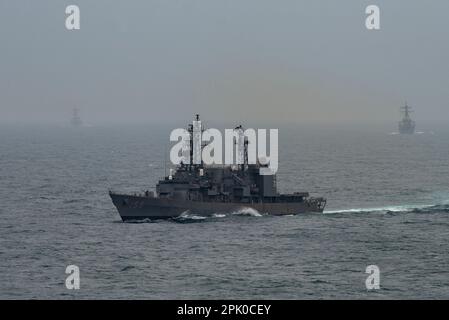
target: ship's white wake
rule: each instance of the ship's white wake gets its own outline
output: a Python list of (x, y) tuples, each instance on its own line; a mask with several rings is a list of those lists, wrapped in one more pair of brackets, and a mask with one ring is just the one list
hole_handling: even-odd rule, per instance
[[(438, 204), (416, 205), (384, 206), (386, 207), (356, 208), (336, 210), (328, 210), (323, 212), (324, 215), (343, 214), (366, 214), (389, 215), (413, 213), (421, 214), (444, 213), (449, 213), (449, 201)], [(190, 213), (189, 211), (184, 211), (179, 217), (171, 219), (173, 221), (183, 223), (190, 223), (208, 221), (216, 221), (217, 218), (226, 218), (242, 216), (255, 217), (261, 217), (265, 215), (252, 208), (247, 207), (227, 213), (215, 213), (211, 215), (204, 216)], [(144, 223), (147, 222), (157, 222), (161, 220), (143, 219), (145, 220), (127, 221), (128, 222)]]
[(413, 205), (391, 206), (371, 208), (358, 208), (338, 210), (334, 210), (324, 211), (324, 214), (354, 214), (373, 213), (384, 214), (407, 213), (424, 213), (445, 212), (449, 212), (449, 204), (445, 204), (419, 205)]
[(227, 213), (215, 213), (211, 215), (206, 216), (198, 215), (193, 214), (188, 211), (183, 212), (179, 217), (173, 219), (174, 221), (181, 222), (200, 222), (210, 218), (214, 219), (219, 218), (223, 218), (235, 216), (263, 217), (263, 215), (253, 208), (246, 207), (235, 211), (231, 211)]
[[(418, 131), (413, 134), (420, 135), (434, 135), (436, 134), (432, 131), (426, 132), (422, 131)], [(390, 132), (389, 135), (400, 135), (400, 133), (398, 132)]]

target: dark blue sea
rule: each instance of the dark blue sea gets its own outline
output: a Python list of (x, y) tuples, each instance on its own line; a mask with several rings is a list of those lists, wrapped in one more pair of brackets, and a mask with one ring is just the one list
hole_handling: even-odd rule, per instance
[[(236, 212), (210, 218), (194, 216), (178, 220), (141, 223), (122, 223), (108, 195), (109, 189), (131, 192), (139, 192), (153, 187), (164, 174), (164, 157), (171, 127), (149, 125), (89, 126), (78, 128), (38, 125), (0, 126), (0, 298), (5, 299), (273, 299), (448, 299), (449, 292), (449, 131), (424, 132), (410, 136), (397, 135), (387, 130), (336, 128), (311, 128), (293, 127), (279, 128), (280, 164), (278, 174), (278, 187), (281, 192), (308, 191), (313, 195), (327, 197), (328, 203), (325, 213), (278, 217), (252, 211)], [(377, 265), (380, 270), (380, 290), (367, 290), (365, 285), (367, 265)], [(67, 290), (65, 268), (73, 264), (80, 268), (80, 290)]]

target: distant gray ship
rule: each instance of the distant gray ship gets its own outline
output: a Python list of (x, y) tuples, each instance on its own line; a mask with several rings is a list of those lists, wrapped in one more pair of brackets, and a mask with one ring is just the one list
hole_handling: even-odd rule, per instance
[(411, 111), (411, 107), (409, 107), (406, 102), (405, 106), (401, 107), (401, 110), (403, 114), (403, 118), (399, 123), (398, 128), (399, 126), (399, 133), (402, 134), (414, 134), (415, 130), (415, 122), (411, 119), (410, 115)]
[(74, 107), (71, 122), (72, 126), (78, 127), (82, 125), (83, 123), (80, 116), (79, 115), (79, 111), (76, 107), (75, 109)]
[[(159, 181), (156, 186), (156, 194), (147, 190), (142, 194), (123, 194), (110, 191), (109, 194), (123, 221), (129, 220), (158, 219), (174, 218), (186, 214), (209, 216), (216, 214), (224, 214), (243, 209), (252, 208), (263, 214), (278, 215), (290, 215), (311, 212), (323, 212), (326, 202), (324, 198), (316, 198), (310, 197), (308, 192), (297, 192), (290, 194), (278, 194), (275, 175), (260, 175), (259, 170), (263, 166), (259, 164), (247, 164), (247, 140), (244, 144), (245, 162), (237, 167), (227, 166), (208, 166), (204, 164), (180, 164), (174, 173)], [(193, 128), (189, 124), (190, 142), (190, 154), (192, 159), (193, 145)]]

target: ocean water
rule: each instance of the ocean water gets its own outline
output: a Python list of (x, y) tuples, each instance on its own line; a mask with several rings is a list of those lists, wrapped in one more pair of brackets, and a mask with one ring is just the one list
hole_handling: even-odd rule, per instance
[[(5, 299), (222, 299), (226, 298), (247, 299), (406, 299), (449, 299), (449, 132), (424, 133), (411, 136), (394, 135), (387, 131), (314, 128), (280, 128), (280, 162), (278, 184), (280, 191), (306, 191), (329, 199), (325, 213), (278, 217), (247, 210), (207, 218), (187, 215), (178, 220), (140, 223), (123, 223), (108, 196), (108, 189), (131, 192), (149, 189), (164, 175), (164, 156), (171, 127), (137, 126), (106, 126), (77, 128), (36, 126), (0, 127), (0, 298)], [(80, 268), (80, 290), (67, 290), (65, 268), (72, 263)], [(365, 286), (367, 265), (377, 265), (380, 269), (380, 289), (368, 291)]]

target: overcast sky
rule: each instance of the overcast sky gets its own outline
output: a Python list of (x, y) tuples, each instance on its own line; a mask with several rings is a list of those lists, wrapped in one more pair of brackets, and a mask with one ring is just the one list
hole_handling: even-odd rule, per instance
[[(78, 107), (84, 120), (91, 123), (110, 122), (140, 122), (159, 123), (171, 120), (191, 119), (192, 114), (201, 113), (203, 117), (222, 120), (246, 119), (298, 123), (388, 123), (399, 118), (398, 108), (407, 100), (416, 110), (414, 117), (421, 122), (449, 122), (449, 0), (368, 0), (307, 0), (131, 0), (94, 0), (50, 1), (0, 0), (0, 122), (68, 122), (73, 107)], [(365, 27), (365, 7), (375, 3), (381, 7), (381, 31), (368, 31)], [(81, 12), (81, 31), (68, 31), (65, 27), (65, 7), (71, 4), (79, 5)]]

